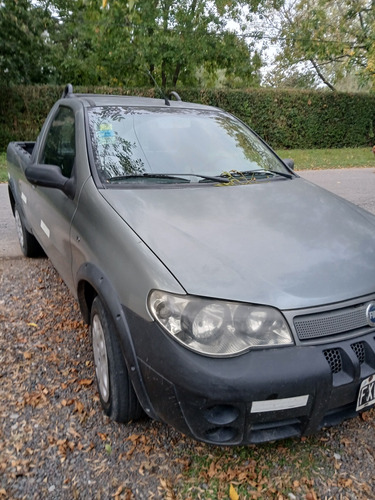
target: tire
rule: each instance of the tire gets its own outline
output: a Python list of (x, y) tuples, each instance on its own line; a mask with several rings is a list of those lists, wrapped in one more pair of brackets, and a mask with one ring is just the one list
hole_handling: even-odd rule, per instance
[(105, 414), (113, 420), (117, 422), (125, 423), (136, 420), (144, 415), (143, 410), (140, 404), (133, 388), (119, 342), (117, 338), (113, 321), (99, 297), (96, 297), (93, 302), (91, 312), (90, 330), (92, 342), (96, 377), (98, 390), (101, 403)]
[(22, 253), (27, 257), (37, 257), (42, 256), (44, 252), (36, 239), (26, 228), (23, 222), (19, 209), (16, 204), (14, 211), (14, 216), (15, 220), (18, 239), (21, 249)]

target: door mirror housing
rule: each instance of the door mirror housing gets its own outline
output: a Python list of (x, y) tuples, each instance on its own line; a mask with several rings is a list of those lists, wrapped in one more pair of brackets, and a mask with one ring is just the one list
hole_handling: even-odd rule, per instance
[(289, 158), (285, 159), (283, 159), (284, 164), (291, 170), (294, 170), (294, 160)]
[(28, 181), (32, 184), (38, 186), (58, 189), (65, 193), (71, 200), (74, 196), (75, 188), (73, 178), (67, 178), (62, 175), (61, 168), (55, 165), (34, 164), (25, 169), (25, 175)]

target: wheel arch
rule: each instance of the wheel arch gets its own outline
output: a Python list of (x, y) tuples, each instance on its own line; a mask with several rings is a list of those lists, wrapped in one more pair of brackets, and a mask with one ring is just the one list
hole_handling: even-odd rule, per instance
[(96, 296), (99, 296), (105, 307), (111, 316), (115, 327), (114, 335), (118, 337), (127, 368), (135, 391), (140, 402), (146, 414), (154, 419), (158, 419), (149, 399), (143, 380), (125, 312), (120, 299), (113, 286), (105, 273), (92, 263), (85, 263), (79, 269), (77, 275), (77, 296), (82, 316), (87, 324), (90, 324), (91, 307)]
[(25, 214), (23, 203), (20, 197), (20, 193), (16, 188), (16, 184), (15, 180), (11, 178), (8, 182), (8, 194), (11, 207), (13, 216), (15, 215), (15, 211), (17, 206), (18, 211), (27, 230), (32, 234), (33, 234), (32, 228), (29, 223)]

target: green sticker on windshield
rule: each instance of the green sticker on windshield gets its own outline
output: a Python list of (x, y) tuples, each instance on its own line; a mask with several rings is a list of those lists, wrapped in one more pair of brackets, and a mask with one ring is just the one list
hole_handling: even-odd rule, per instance
[(112, 124), (108, 123), (102, 123), (99, 125), (99, 129), (97, 132), (97, 137), (99, 144), (111, 144), (115, 142), (115, 134), (112, 128)]

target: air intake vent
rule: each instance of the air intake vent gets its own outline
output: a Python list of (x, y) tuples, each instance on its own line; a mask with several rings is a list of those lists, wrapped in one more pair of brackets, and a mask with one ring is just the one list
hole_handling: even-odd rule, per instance
[(340, 372), (342, 369), (342, 358), (339, 350), (337, 349), (329, 349), (322, 352), (324, 353), (324, 354), (328, 363), (329, 363), (331, 370), (331, 372), (335, 374)]
[(364, 344), (363, 342), (357, 342), (359, 343), (352, 344), (351, 347), (358, 359), (360, 364), (362, 364), (364, 363), (366, 358), (366, 354)]

